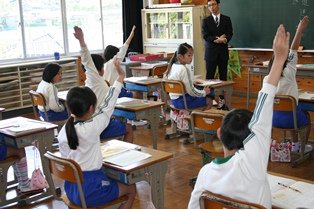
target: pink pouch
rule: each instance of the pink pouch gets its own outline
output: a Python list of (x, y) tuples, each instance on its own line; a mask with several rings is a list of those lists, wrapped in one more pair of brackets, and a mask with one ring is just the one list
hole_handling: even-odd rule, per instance
[(33, 171), (30, 184), (31, 184), (31, 188), (34, 190), (48, 188), (49, 186), (44, 176), (43, 175), (42, 171), (38, 168)]
[(32, 190), (38, 190), (46, 188), (49, 188), (49, 186), (42, 172), (39, 167), (39, 165), (38, 163), (40, 159), (39, 158), (38, 141), (34, 141), (36, 142), (33, 142), (34, 148), (33, 146), (34, 154), (34, 164), (35, 168), (32, 174), (32, 176), (30, 182), (31, 186), (30, 184)]

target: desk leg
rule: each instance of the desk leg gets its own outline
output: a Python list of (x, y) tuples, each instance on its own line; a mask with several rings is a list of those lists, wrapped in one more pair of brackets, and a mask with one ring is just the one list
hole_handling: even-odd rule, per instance
[(155, 165), (149, 167), (149, 174), (151, 174), (152, 175), (149, 181), (152, 191), (152, 201), (156, 209), (164, 209), (164, 191), (165, 175), (167, 171), (168, 162), (166, 160)]
[(161, 112), (161, 106), (159, 106), (148, 110), (144, 119), (147, 118), (145, 119), (149, 120), (152, 133), (152, 140), (153, 148), (156, 149), (157, 149), (158, 131), (159, 123)]
[(227, 107), (230, 109), (231, 109), (231, 102), (233, 90), (233, 86), (232, 85), (228, 85), (228, 86), (219, 87), (214, 89), (215, 95), (224, 95)]
[(39, 146), (38, 148), (40, 153), (40, 155), (42, 164), (43, 172), (49, 185), (49, 188), (47, 189), (46, 196), (47, 196), (51, 195), (56, 196), (56, 194), (54, 184), (49, 168), (48, 160), (45, 158), (44, 157), (44, 152), (45, 154), (46, 150), (51, 151), (52, 149), (52, 145), (54, 137), (54, 130), (52, 129), (53, 130), (49, 130), (49, 132), (45, 132), (41, 134), (41, 138), (37, 140), (39, 141)]

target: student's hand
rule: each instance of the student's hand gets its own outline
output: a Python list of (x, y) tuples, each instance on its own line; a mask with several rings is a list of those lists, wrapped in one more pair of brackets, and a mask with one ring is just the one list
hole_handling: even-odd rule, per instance
[(86, 45), (84, 39), (84, 34), (81, 28), (77, 26), (75, 26), (74, 29), (74, 33), (73, 33), (76, 39), (78, 39), (81, 45), (81, 46), (85, 46)]
[(267, 78), (266, 82), (272, 85), (277, 86), (280, 79), (284, 64), (287, 58), (289, 50), (289, 45), (290, 33), (286, 31), (283, 25), (281, 24), (278, 28), (274, 39), (273, 42), (274, 60), (271, 69)]
[(126, 44), (130, 44), (130, 43), (132, 40), (134, 36), (136, 27), (134, 24), (133, 27), (129, 36), (126, 41)]
[(121, 67), (121, 62), (122, 60), (115, 55), (113, 59), (113, 62), (115, 67), (118, 74), (118, 76), (117, 81), (121, 83), (123, 83), (124, 82), (125, 74), (124, 70)]
[(131, 36), (133, 39), (135, 32), (136, 26), (134, 24), (131, 31), (131, 32), (129, 36)]
[(290, 33), (288, 32), (286, 32), (285, 27), (281, 24), (278, 28), (274, 39), (273, 42), (273, 47), (275, 59), (278, 61), (283, 61), (284, 63), (287, 58), (289, 50), (289, 45)]
[(79, 40), (84, 39), (84, 34), (81, 28), (77, 26), (74, 26), (74, 33), (73, 33), (75, 37), (75, 38)]
[(203, 90), (205, 91), (206, 95), (210, 94), (211, 90), (210, 91), (210, 86), (205, 86)]
[(299, 22), (297, 30), (301, 30), (299, 31), (303, 33), (303, 31), (307, 28), (309, 21), (309, 17), (308, 16), (304, 16), (302, 20), (299, 21), (301, 22)]

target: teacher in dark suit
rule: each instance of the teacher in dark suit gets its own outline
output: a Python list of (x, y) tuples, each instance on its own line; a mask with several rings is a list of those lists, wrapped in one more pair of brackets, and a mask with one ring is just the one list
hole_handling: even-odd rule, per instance
[(215, 72), (218, 65), (219, 73), (219, 80), (227, 80), (227, 69), (229, 56), (228, 49), (228, 43), (231, 39), (233, 34), (233, 30), (231, 21), (230, 17), (220, 14), (220, 0), (209, 0), (208, 3), (208, 7), (211, 15), (203, 19), (202, 26), (202, 34), (205, 44), (205, 50), (206, 72), (206, 79), (214, 79)]

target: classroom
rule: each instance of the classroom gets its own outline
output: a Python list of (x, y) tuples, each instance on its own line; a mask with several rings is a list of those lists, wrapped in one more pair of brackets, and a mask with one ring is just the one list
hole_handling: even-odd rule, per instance
[(137, 1), (121, 0), (54, 0), (30, 1), (14, 0), (0, 2), (0, 119), (0, 208), (83, 208), (98, 207), (102, 208), (163, 209), (183, 208), (194, 209), (225, 208), (230, 204), (237, 208), (314, 208), (314, 161), (313, 157), (314, 135), (314, 35), (314, 2), (307, 0), (267, 0), (263, 1), (227, 0), (141, 0)]

